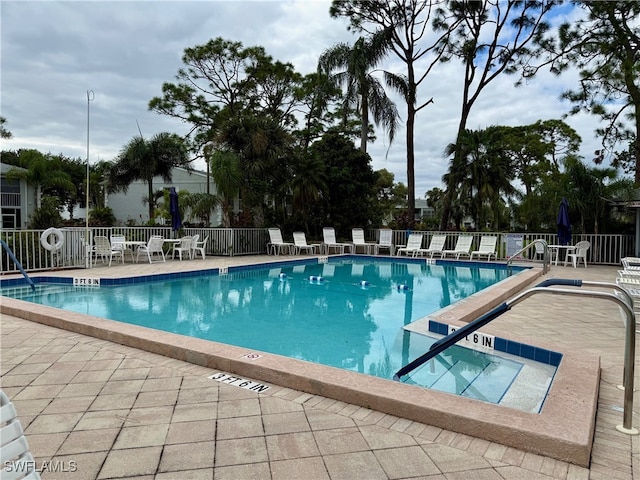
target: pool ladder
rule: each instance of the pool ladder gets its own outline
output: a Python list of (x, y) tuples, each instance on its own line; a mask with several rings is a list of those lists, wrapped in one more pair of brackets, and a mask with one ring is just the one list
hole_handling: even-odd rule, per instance
[(19, 262), (10, 248), (4, 240), (0, 239), (0, 243), (7, 253), (11, 259), (18, 268), (24, 277), (27, 283), (31, 286), (32, 290), (35, 290), (35, 286), (34, 283), (23, 268), (20, 262)]
[[(624, 392), (623, 424), (616, 426), (617, 431), (635, 436), (640, 432), (632, 426), (634, 382), (636, 318), (633, 309), (633, 299), (624, 289), (616, 284), (605, 282), (596, 282), (568, 279), (548, 279), (516, 296), (432, 344), (429, 350), (422, 355), (401, 368), (393, 376), (394, 381), (401, 381), (401, 377), (406, 375), (470, 334), (479, 329), (510, 309), (514, 305), (537, 293), (585, 296), (613, 301), (621, 307), (626, 316), (625, 345), (623, 383), (620, 387)], [(562, 288), (553, 288), (554, 285), (561, 286), (573, 286), (577, 287), (588, 286), (613, 289), (616, 293), (593, 290), (578, 290)]]
[(511, 266), (514, 259), (523, 253), (529, 250), (537, 244), (541, 245), (543, 248), (543, 274), (545, 274), (549, 271), (550, 267), (550, 263), (551, 259), (548, 245), (546, 241), (542, 239), (536, 239), (527, 245), (516, 252), (507, 259), (507, 268), (510, 275), (511, 273)]

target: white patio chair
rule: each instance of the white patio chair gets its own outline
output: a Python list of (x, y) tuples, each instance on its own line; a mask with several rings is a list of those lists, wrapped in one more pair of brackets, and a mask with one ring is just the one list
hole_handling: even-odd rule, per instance
[(477, 256), (478, 258), (486, 256), (488, 262), (492, 256), (497, 259), (496, 247), (497, 241), (497, 236), (482, 236), (481, 239), (480, 244), (477, 250), (471, 252), (470, 259), (473, 260)]
[(299, 254), (305, 251), (312, 255), (318, 253), (320, 246), (319, 244), (308, 244), (307, 242), (305, 233), (301, 231), (297, 232), (293, 232), (293, 237), (296, 253)]
[(343, 243), (337, 242), (335, 231), (334, 227), (323, 227), (323, 246), (327, 254), (330, 254), (332, 248), (338, 253), (344, 254), (346, 249), (349, 248), (350, 251), (353, 252), (353, 248), (352, 244), (348, 243)]
[(4, 480), (15, 480), (19, 479), (28, 480), (36, 480), (41, 478), (36, 468), (36, 464), (31, 452), (21, 424), (17, 416), (16, 410), (13, 404), (4, 392), (0, 390), (0, 477)]
[(534, 258), (537, 259), (544, 260), (544, 246), (543, 244), (539, 242), (535, 242), (534, 245), (534, 250), (535, 248), (534, 254)]
[(280, 255), (285, 248), (289, 254), (293, 254), (295, 247), (294, 243), (284, 242), (280, 228), (269, 228), (270, 243), (268, 245), (268, 253), (275, 255)]
[(413, 256), (421, 255), (425, 255), (429, 254), (431, 259), (435, 254), (439, 254), (442, 258), (443, 254), (444, 246), (446, 242), (446, 234), (435, 234), (431, 239), (430, 243), (428, 248), (424, 249), (419, 249), (413, 252)]
[(396, 251), (396, 256), (401, 256), (403, 253), (409, 257), (410, 252), (412, 256), (415, 251), (421, 249), (423, 237), (423, 233), (411, 233), (408, 238), (406, 245), (399, 245)]
[(206, 257), (206, 247), (208, 242), (209, 236), (206, 236), (204, 240), (200, 242), (194, 235), (194, 239), (192, 243), (192, 256), (193, 258), (197, 257), (198, 252), (201, 254), (203, 261)]
[(371, 254), (371, 250), (376, 247), (374, 244), (370, 244), (365, 241), (364, 229), (360, 228), (352, 228), (353, 253), (357, 253), (359, 247), (362, 248), (363, 253), (367, 254)]
[(122, 263), (124, 263), (124, 251), (120, 248), (114, 248), (111, 244), (109, 240), (106, 236), (94, 236), (94, 245), (93, 252), (96, 257), (100, 257), (105, 264), (107, 256), (109, 259), (109, 266), (111, 266), (112, 260), (114, 256), (122, 258)]
[(442, 258), (446, 258), (448, 254), (454, 256), (457, 261), (461, 256), (465, 256), (470, 257), (470, 252), (472, 247), (473, 237), (472, 235), (460, 235), (457, 239), (454, 249), (446, 250), (442, 250)]
[(127, 238), (123, 235), (111, 235), (110, 238), (111, 245), (113, 250), (121, 250), (123, 255), (123, 263), (125, 257), (127, 253), (131, 256), (131, 260), (134, 261), (134, 254), (132, 249), (125, 244)]
[(172, 254), (171, 258), (174, 259), (177, 252), (181, 261), (183, 260), (182, 254), (184, 253), (188, 254), (190, 260), (192, 257), (192, 252), (193, 236), (184, 236), (180, 238), (180, 242), (173, 245)]
[(393, 233), (391, 229), (380, 229), (379, 234), (379, 240), (375, 247), (375, 253), (377, 256), (380, 252), (380, 250), (388, 249), (391, 256), (395, 255), (395, 248), (393, 244)]
[(146, 254), (150, 263), (153, 263), (153, 255), (159, 256), (158, 255), (162, 258), (162, 262), (166, 262), (166, 261), (163, 249), (164, 239), (162, 236), (158, 235), (151, 236), (146, 245), (142, 245), (137, 249), (136, 262), (138, 261), (141, 253)]
[(565, 260), (565, 267), (571, 261), (574, 268), (577, 268), (577, 266), (580, 262), (581, 259), (584, 264), (585, 268), (587, 268), (587, 252), (590, 247), (590, 242), (586, 241), (579, 241), (575, 246), (573, 253), (568, 253)]

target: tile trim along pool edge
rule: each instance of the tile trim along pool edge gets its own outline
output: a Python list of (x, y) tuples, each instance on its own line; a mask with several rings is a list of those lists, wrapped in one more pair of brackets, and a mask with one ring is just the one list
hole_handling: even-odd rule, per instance
[[(245, 377), (327, 397), (531, 452), (588, 467), (592, 447), (600, 374), (599, 356), (579, 351), (562, 351), (563, 357), (541, 414), (534, 414), (470, 399), (286, 357), (179, 335), (61, 310), (3, 297), (0, 313), (87, 335)], [(432, 320), (461, 326), (527, 287), (541, 275), (541, 268), (531, 268), (430, 316)], [(258, 358), (247, 358), (253, 353), (259, 353)]]

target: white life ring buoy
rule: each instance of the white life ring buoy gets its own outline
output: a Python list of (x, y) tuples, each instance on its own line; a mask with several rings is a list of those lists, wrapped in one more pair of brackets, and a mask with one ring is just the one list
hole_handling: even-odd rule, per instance
[[(56, 228), (52, 227), (44, 231), (41, 235), (40, 240), (42, 247), (51, 252), (56, 252), (61, 249), (64, 243), (64, 235), (62, 231)], [(49, 239), (52, 234), (55, 238), (55, 243), (50, 243)]]

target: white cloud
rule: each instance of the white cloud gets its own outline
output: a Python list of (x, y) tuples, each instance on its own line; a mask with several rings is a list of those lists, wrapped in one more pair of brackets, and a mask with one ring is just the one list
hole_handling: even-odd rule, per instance
[[(112, 160), (123, 146), (141, 129), (146, 137), (165, 130), (185, 134), (189, 127), (173, 119), (148, 111), (148, 100), (161, 94), (162, 83), (174, 81), (185, 48), (197, 46), (217, 37), (240, 42), (245, 46), (262, 46), (274, 59), (291, 63), (303, 74), (314, 72), (319, 54), (337, 42), (352, 42), (355, 36), (346, 30), (347, 20), (329, 18), (330, 0), (234, 1), (43, 1), (35, 2), (4, 0), (1, 4), (2, 13), (1, 106), (13, 139), (2, 142), (2, 149), (35, 148), (76, 158), (86, 158), (87, 112), (87, 89), (95, 92), (95, 100), (90, 103), (90, 161)], [(438, 66), (419, 92), (422, 102), (433, 97), (433, 103), (422, 110), (417, 117), (415, 137), (416, 167), (416, 195), (421, 197), (429, 189), (440, 185), (448, 164), (442, 154), (447, 144), (453, 141), (460, 113), (462, 78), (460, 66), (453, 62)], [(497, 124), (519, 125), (561, 116), (570, 108), (558, 99), (559, 92), (574, 85), (575, 74), (557, 78), (545, 73), (518, 90), (513, 86), (514, 78), (503, 77), (483, 93), (474, 109), (468, 126), (475, 129)], [(369, 147), (375, 169), (386, 168), (394, 173), (397, 181), (406, 182), (405, 130), (402, 126), (387, 156), (388, 145), (384, 131), (377, 132), (378, 141)], [(585, 115), (566, 120), (583, 138), (583, 155), (589, 160), (598, 143), (593, 137), (596, 120)], [(387, 69), (400, 73), (403, 69), (396, 59), (389, 57)], [(406, 108), (399, 102), (399, 109), (402, 114)]]

